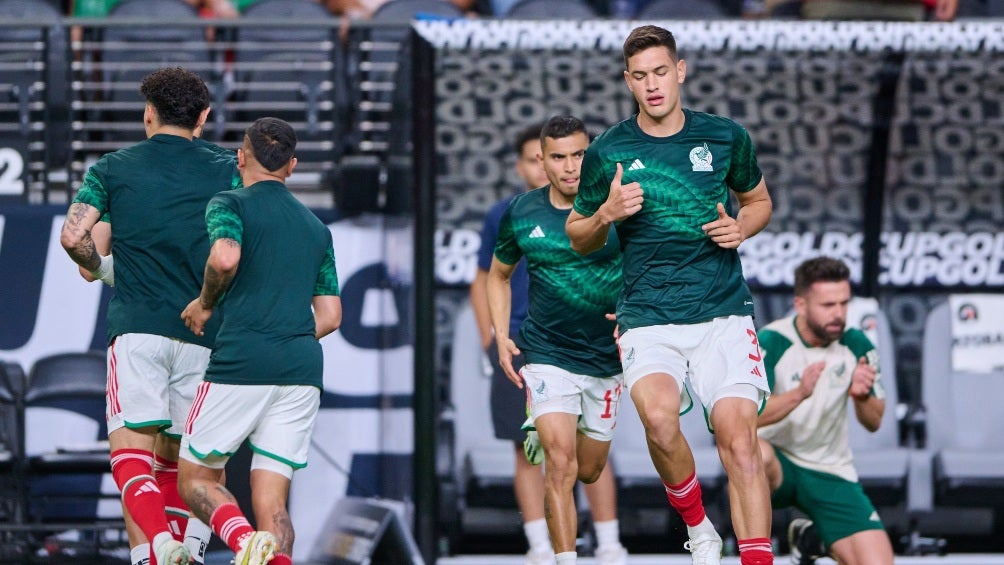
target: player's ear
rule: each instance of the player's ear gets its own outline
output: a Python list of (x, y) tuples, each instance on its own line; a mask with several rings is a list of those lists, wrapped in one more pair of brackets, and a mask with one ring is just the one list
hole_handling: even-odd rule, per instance
[(685, 80), (687, 71), (687, 66), (685, 60), (681, 59), (677, 63), (678, 83), (682, 84)]

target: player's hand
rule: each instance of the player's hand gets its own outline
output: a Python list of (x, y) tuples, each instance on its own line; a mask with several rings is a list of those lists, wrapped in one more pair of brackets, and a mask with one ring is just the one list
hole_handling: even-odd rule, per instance
[(91, 272), (82, 266), (78, 266), (79, 273), (84, 280), (88, 282), (93, 282), (98, 280)]
[(717, 205), (718, 218), (711, 222), (707, 223), (702, 226), (702, 230), (711, 240), (722, 248), (731, 249), (736, 249), (744, 239), (739, 225), (737, 221), (726, 213), (724, 205), (720, 201)]
[(512, 362), (513, 357), (521, 353), (511, 338), (505, 336), (496, 339), (499, 356), (499, 363), (506, 375), (518, 388), (522, 389), (524, 385), (523, 377), (514, 370)]
[(189, 329), (195, 334), (199, 336), (204, 336), (204, 327), (206, 323), (212, 315), (214, 309), (207, 309), (203, 308), (200, 298), (197, 298), (188, 304), (181, 314), (181, 317)]
[(599, 211), (602, 215), (603, 220), (608, 224), (626, 219), (641, 210), (644, 198), (642, 188), (637, 181), (622, 186), (623, 165), (617, 162), (615, 175), (611, 183), (608, 198), (601, 207)]
[[(609, 313), (605, 314), (605, 319), (616, 322), (617, 318), (615, 313)], [(615, 324), (614, 330), (613, 332), (613, 336), (615, 340), (619, 339), (619, 324)]]
[(803, 400), (811, 396), (825, 367), (825, 361), (818, 361), (809, 365), (802, 373), (798, 389), (801, 395)]
[(849, 395), (856, 400), (865, 400), (869, 397), (877, 375), (875, 368), (868, 363), (866, 358), (862, 356), (855, 367), (852, 376), (852, 381), (849, 390)]

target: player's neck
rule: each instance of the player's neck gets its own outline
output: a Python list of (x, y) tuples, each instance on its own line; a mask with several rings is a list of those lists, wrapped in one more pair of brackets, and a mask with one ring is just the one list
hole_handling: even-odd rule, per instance
[(800, 338), (805, 345), (815, 348), (824, 348), (830, 345), (834, 340), (825, 341), (821, 339), (809, 328), (807, 323), (804, 318), (800, 316), (796, 316), (795, 321), (795, 328), (798, 333)]
[(574, 202), (575, 196), (567, 196), (549, 184), (548, 187), (548, 197), (551, 205), (560, 210), (571, 209)]
[(149, 138), (159, 134), (166, 135), (172, 135), (182, 137), (192, 141), (193, 137), (193, 131), (179, 126), (163, 125), (158, 126), (150, 129)]
[(681, 107), (677, 106), (677, 108), (664, 116), (657, 118), (643, 112), (638, 113), (637, 122), (640, 129), (645, 133), (654, 137), (668, 137), (677, 134), (683, 129), (685, 122), (685, 116)]

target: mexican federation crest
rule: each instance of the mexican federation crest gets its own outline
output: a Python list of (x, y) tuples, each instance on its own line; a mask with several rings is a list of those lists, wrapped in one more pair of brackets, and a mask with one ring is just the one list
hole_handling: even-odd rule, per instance
[(706, 142), (702, 146), (694, 147), (689, 154), (689, 158), (692, 164), (692, 171), (713, 171), (712, 164), (713, 156)]

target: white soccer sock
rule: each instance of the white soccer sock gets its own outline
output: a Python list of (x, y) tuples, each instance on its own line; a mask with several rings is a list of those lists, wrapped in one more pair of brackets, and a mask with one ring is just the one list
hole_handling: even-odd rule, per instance
[(131, 548), (130, 553), (130, 559), (131, 565), (149, 565), (150, 561), (150, 543), (144, 543)]
[(531, 550), (551, 551), (551, 545), (546, 520), (542, 518), (525, 522), (523, 528)]
[(706, 530), (717, 532), (713, 524), (710, 520), (706, 514), (702, 522), (697, 525), (692, 527), (690, 526), (687, 527), (689, 537), (694, 538), (697, 533), (701, 531)]
[(185, 528), (184, 544), (189, 550), (196, 564), (204, 564), (205, 555), (212, 533), (211, 528), (206, 524), (194, 516), (190, 516), (186, 529)]
[(574, 550), (570, 552), (564, 552), (555, 554), (555, 559), (556, 565), (577, 564), (577, 554)]
[(597, 547), (602, 547), (610, 545), (616, 546), (620, 546), (619, 535), (619, 521), (615, 519), (606, 521), (596, 522), (593, 524), (597, 540)]

